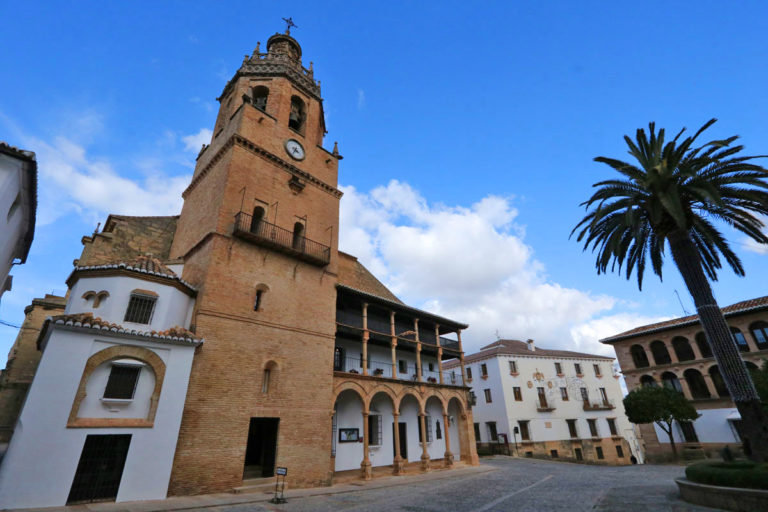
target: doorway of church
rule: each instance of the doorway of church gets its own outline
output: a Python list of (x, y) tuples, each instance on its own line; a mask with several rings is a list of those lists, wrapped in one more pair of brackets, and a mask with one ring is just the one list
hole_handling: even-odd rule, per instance
[(119, 435), (87, 435), (66, 504), (85, 503), (103, 501), (114, 501), (117, 496), (132, 436), (128, 434)]
[(276, 458), (279, 418), (251, 418), (249, 428), (245, 459), (243, 479), (248, 479), (274, 476)]

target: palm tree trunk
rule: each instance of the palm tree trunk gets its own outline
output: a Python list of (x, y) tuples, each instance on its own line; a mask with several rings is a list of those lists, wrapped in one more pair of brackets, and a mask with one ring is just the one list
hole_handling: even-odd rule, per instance
[(768, 418), (734, 340), (729, 327), (714, 297), (708, 280), (703, 270), (699, 254), (687, 231), (677, 231), (669, 235), (669, 240), (672, 256), (694, 301), (705, 334), (728, 390), (741, 416), (743, 434), (746, 439), (745, 445), (751, 449), (751, 459), (760, 462), (768, 462)]

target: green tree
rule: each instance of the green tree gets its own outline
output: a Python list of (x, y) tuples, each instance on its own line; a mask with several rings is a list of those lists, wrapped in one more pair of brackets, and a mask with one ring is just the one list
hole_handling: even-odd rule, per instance
[(681, 140), (684, 128), (671, 141), (665, 142), (664, 128), (656, 132), (654, 123), (649, 123), (649, 138), (644, 129), (638, 129), (635, 142), (628, 136), (623, 137), (637, 165), (606, 157), (596, 157), (595, 161), (607, 164), (621, 174), (621, 178), (602, 181), (592, 186), (597, 189), (589, 200), (582, 203), (589, 213), (577, 224), (571, 235), (578, 232), (578, 241), (597, 252), (596, 266), (599, 274), (624, 268), (628, 279), (635, 271), (640, 289), (648, 259), (654, 272), (661, 278), (665, 248), (668, 244), (672, 257), (693, 299), (703, 328), (727, 387), (742, 417), (744, 435), (749, 441), (753, 460), (768, 461), (768, 422), (755, 388), (722, 313), (714, 298), (709, 279), (716, 280), (722, 256), (737, 275), (744, 276), (744, 270), (740, 260), (714, 222), (722, 222), (761, 244), (768, 244), (760, 216), (768, 214), (768, 170), (751, 162), (758, 156), (737, 156), (744, 146), (731, 146), (738, 136), (694, 146), (697, 137), (717, 120), (711, 119), (692, 136)]
[(700, 416), (694, 407), (680, 392), (670, 388), (654, 386), (645, 386), (636, 389), (629, 393), (623, 400), (625, 411), (630, 422), (638, 424), (656, 423), (669, 437), (675, 460), (678, 455), (671, 425), (676, 421), (692, 421)]
[(761, 368), (750, 370), (751, 377), (754, 383), (759, 396), (763, 402), (764, 409), (768, 410), (768, 359), (764, 359)]

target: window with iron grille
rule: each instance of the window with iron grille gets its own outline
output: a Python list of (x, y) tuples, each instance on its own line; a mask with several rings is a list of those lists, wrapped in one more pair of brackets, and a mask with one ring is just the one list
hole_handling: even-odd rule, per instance
[(481, 373), (482, 377), (487, 377), (488, 375), (487, 365), (484, 363), (482, 364), (481, 365)]
[(601, 377), (601, 372), (600, 368), (598, 364), (594, 364), (593, 367), (595, 375), (599, 377), (600, 375)]
[(132, 293), (124, 319), (125, 322), (144, 324), (149, 324), (151, 321), (153, 312), (157, 298), (151, 296), (134, 293)]
[(510, 360), (509, 363), (510, 372), (513, 373), (517, 373), (517, 366), (516, 361)]
[(566, 421), (568, 426), (569, 432), (571, 438), (578, 438), (577, 423), (576, 425), (577, 420), (575, 419), (567, 419)]
[(624, 456), (623, 448), (619, 445), (617, 445), (615, 446), (616, 450), (618, 459), (619, 458), (623, 458)]
[(486, 403), (492, 403), (491, 390), (489, 389), (484, 389), (484, 394)]
[(583, 388), (580, 388), (582, 399), (585, 402), (589, 402), (589, 399), (588, 392), (587, 388), (581, 387)]
[(377, 446), (382, 444), (382, 416), (378, 414), (370, 414), (368, 420), (368, 433), (369, 445)]
[(521, 401), (523, 400), (522, 396), (521, 389), (520, 387), (513, 387), (513, 392), (515, 400), (516, 401)]
[(110, 373), (103, 397), (107, 399), (120, 399), (129, 400), (133, 399), (138, 378), (141, 370), (141, 366), (116, 365), (112, 365)]
[(487, 430), (488, 428), (489, 437), (490, 441), (494, 441), (494, 442), (498, 440), (498, 436), (497, 431), (496, 422), (486, 422)]
[(574, 363), (575, 370), (577, 375), (581, 375), (582, 373), (582, 371), (581, 364), (577, 363)]
[(437, 440), (442, 439), (442, 433), (441, 428), (440, 421), (436, 421), (435, 424), (435, 436)]
[(595, 438), (599, 437), (598, 434), (597, 426), (596, 421), (595, 419), (587, 419), (588, 425), (589, 425), (590, 435)]
[(562, 370), (562, 366), (560, 362), (555, 362), (555, 367), (556, 373), (557, 375), (561, 375), (563, 374)]
[(518, 421), (521, 438), (522, 440), (527, 441), (531, 440), (529, 428), (529, 422), (530, 421), (527, 420), (523, 421)]
[(407, 373), (406, 361), (404, 360), (398, 360), (398, 372), (401, 373)]
[[(433, 440), (432, 437), (431, 416), (425, 414), (424, 420), (424, 424), (426, 428), (426, 434), (425, 438), (426, 442), (430, 442)], [(422, 426), (421, 421), (417, 421), (418, 428), (419, 442), (421, 442), (422, 434)]]
[(467, 367), (466, 370), (466, 375), (467, 379), (471, 380), (472, 378), (472, 372), (470, 367)]
[(609, 430), (612, 436), (617, 436), (618, 434), (616, 426), (615, 419), (611, 418), (607, 418), (607, 422), (609, 427)]
[(604, 459), (604, 455), (602, 447), (599, 447), (599, 446), (595, 448), (597, 456), (597, 459)]
[(568, 401), (569, 399), (568, 391), (566, 387), (561, 387), (560, 389), (561, 393), (561, 397), (563, 401)]

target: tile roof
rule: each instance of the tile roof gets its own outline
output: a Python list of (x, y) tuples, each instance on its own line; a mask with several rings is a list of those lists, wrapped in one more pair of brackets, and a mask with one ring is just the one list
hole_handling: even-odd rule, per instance
[[(479, 352), (465, 356), (465, 363), (488, 358), (498, 355), (516, 355), (536, 357), (571, 358), (613, 360), (614, 358), (606, 356), (563, 350), (547, 349), (536, 347), (534, 351), (529, 350), (527, 342), (516, 340), (506, 340), (502, 339), (481, 348)], [(452, 368), (459, 365), (458, 359), (456, 361), (445, 363), (444, 368)]]
[[(94, 317), (91, 313), (81, 313), (77, 314), (59, 315), (46, 318), (46, 323), (50, 323), (64, 326), (98, 330), (116, 334), (145, 337), (153, 341), (170, 342), (174, 342), (186, 344), (199, 345), (205, 341), (201, 338), (197, 338), (195, 334), (188, 330), (178, 326), (174, 326), (169, 329), (161, 331), (141, 331), (133, 329), (127, 329), (118, 324), (109, 322), (98, 317)], [(41, 338), (46, 329), (45, 326), (41, 332)]]
[(178, 281), (191, 290), (196, 292), (196, 288), (182, 279), (172, 270), (165, 265), (157, 258), (147, 255), (143, 255), (128, 261), (121, 261), (107, 264), (75, 267), (73, 274), (78, 271), (89, 270), (103, 270), (122, 269), (134, 272), (152, 275)]
[(402, 304), (400, 300), (365, 267), (361, 264), (355, 256), (339, 251), (339, 257), (338, 280), (339, 284), (377, 296), (388, 300), (394, 302)]
[[(601, 343), (609, 344), (626, 339), (645, 334), (661, 331), (678, 327), (697, 324), (700, 321), (698, 315), (691, 315), (656, 323), (640, 326), (613, 336), (601, 339)], [(768, 308), (768, 296), (766, 296), (739, 302), (722, 308), (721, 310), (725, 316), (731, 316), (742, 313)]]

